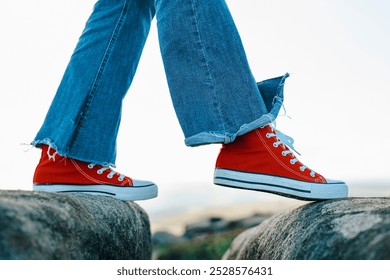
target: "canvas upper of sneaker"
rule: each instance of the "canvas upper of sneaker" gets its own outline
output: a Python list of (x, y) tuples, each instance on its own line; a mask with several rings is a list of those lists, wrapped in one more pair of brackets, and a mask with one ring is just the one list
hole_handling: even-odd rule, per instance
[(227, 144), (223, 144), (216, 163), (216, 168), (220, 168), (238, 171), (283, 177), (302, 181), (318, 183), (327, 183), (327, 180), (321, 175), (300, 162), (292, 151), (279, 138), (276, 132), (270, 124), (264, 127), (257, 129), (237, 138), (234, 142)]

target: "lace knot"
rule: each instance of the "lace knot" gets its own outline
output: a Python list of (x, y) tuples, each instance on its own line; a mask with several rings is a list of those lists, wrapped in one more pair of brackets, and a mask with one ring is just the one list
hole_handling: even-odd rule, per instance
[(49, 161), (52, 160), (55, 162), (55, 157), (58, 153), (57, 151), (53, 149), (55, 152), (52, 154), (50, 154), (50, 150), (53, 148), (49, 145), (48, 147), (47, 154)]

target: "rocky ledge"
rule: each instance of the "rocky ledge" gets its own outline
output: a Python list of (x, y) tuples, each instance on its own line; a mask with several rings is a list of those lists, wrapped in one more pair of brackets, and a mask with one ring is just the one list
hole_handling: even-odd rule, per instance
[(259, 225), (248, 230), (238, 235), (222, 259), (229, 259), (263, 260), (278, 259), (293, 260), (312, 259), (316, 260), (325, 259), (358, 259), (362, 260), (373, 259), (390, 259), (390, 197), (381, 198), (353, 198), (338, 200), (332, 200), (308, 204), (292, 211), (274, 216), (266, 220)]
[(110, 197), (94, 196), (83, 194), (59, 194), (23, 191), (0, 191), (0, 259), (20, 259), (24, 260), (41, 259), (150, 259), (152, 250), (149, 220), (144, 210), (134, 203), (120, 201)]

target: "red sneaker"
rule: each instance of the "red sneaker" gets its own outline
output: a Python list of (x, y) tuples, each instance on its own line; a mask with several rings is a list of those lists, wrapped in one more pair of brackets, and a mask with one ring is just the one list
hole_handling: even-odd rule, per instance
[(42, 153), (40, 161), (35, 171), (33, 182), (33, 190), (37, 191), (56, 192), (79, 192), (97, 195), (111, 196), (121, 200), (143, 200), (153, 198), (157, 196), (157, 187), (154, 183), (146, 181), (133, 180), (127, 176), (117, 173), (110, 168), (84, 162), (59, 155), (55, 150), (46, 145), (42, 145)]
[(328, 199), (343, 198), (348, 196), (348, 188), (345, 182), (327, 179), (305, 166), (296, 158), (294, 154), (280, 139), (271, 125), (266, 125), (265, 127), (257, 129), (237, 138), (234, 142), (223, 145), (217, 160), (214, 178), (214, 183), (218, 185), (268, 192), (284, 196), (296, 198), (304, 200), (321, 200)]

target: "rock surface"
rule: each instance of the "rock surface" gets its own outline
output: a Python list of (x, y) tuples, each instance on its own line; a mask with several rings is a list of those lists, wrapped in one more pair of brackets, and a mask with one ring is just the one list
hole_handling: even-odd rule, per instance
[(150, 228), (148, 216), (136, 203), (120, 201), (110, 197), (94, 196), (83, 194), (57, 194), (40, 192), (18, 191), (0, 191), (0, 259), (111, 259), (150, 259), (152, 251)]
[(294, 210), (271, 217), (259, 225), (244, 232), (237, 237), (222, 259), (248, 259), (253, 260), (286, 259), (291, 260), (314, 259), (331, 259), (335, 260), (342, 259), (390, 259), (390, 198), (385, 197), (381, 198), (353, 198), (338, 200), (332, 200), (308, 204)]

